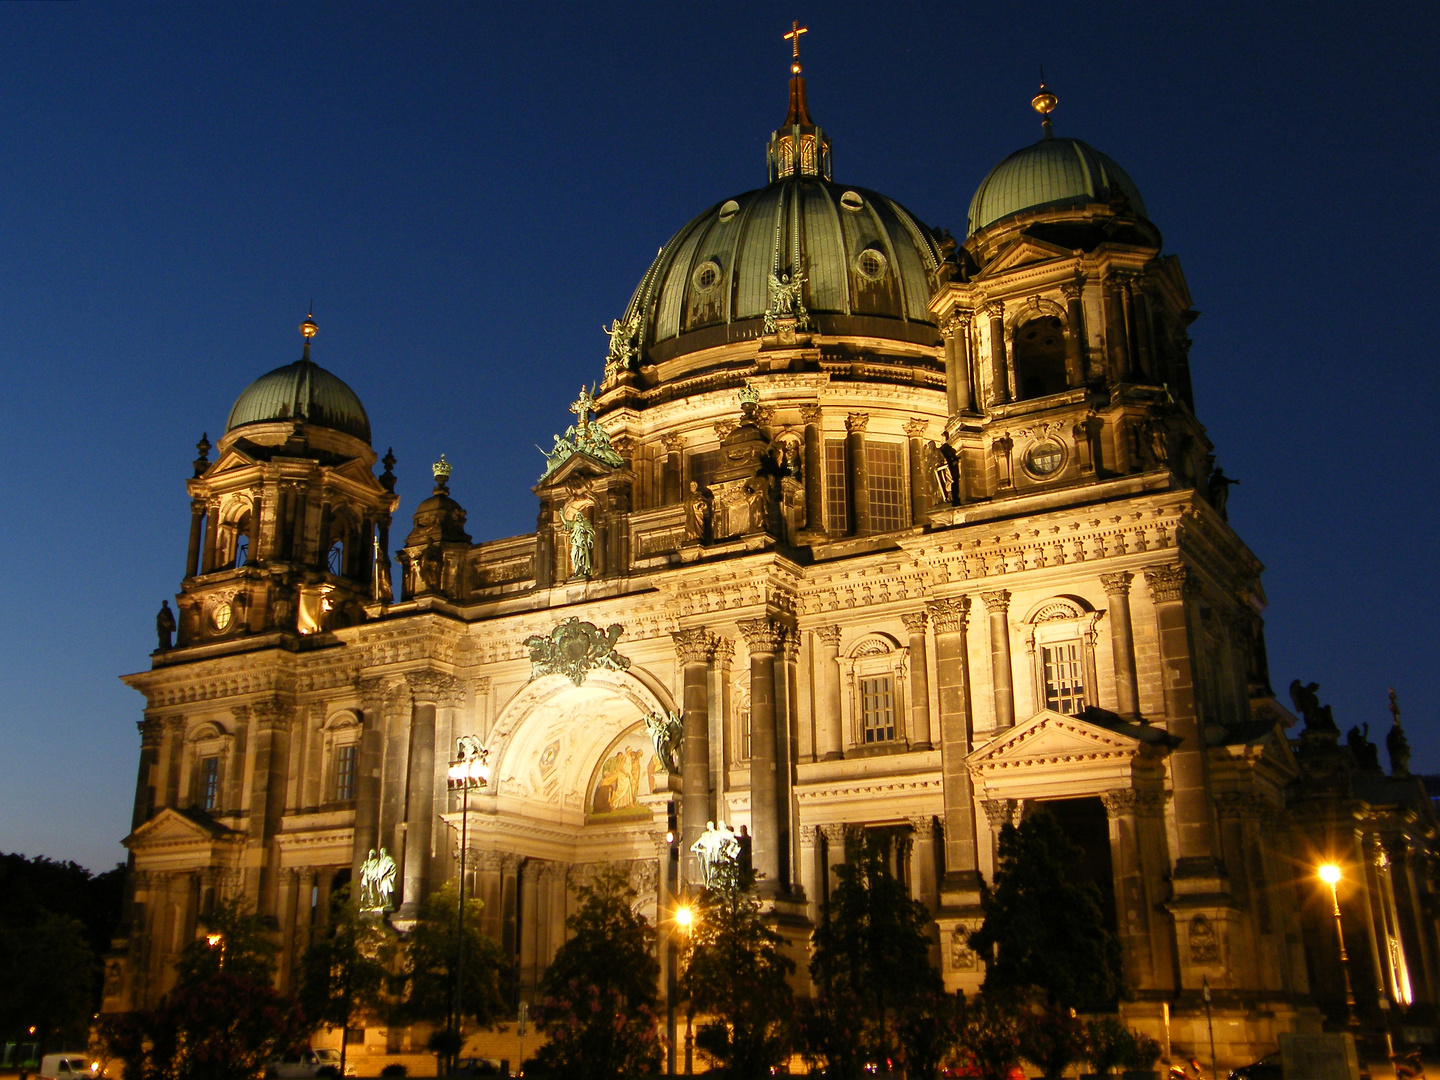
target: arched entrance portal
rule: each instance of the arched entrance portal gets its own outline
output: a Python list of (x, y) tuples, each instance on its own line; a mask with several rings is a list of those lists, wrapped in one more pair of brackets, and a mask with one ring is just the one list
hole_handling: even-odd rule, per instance
[[(467, 891), (483, 900), (485, 928), (514, 960), (521, 993), (531, 991), (565, 937), (564, 922), (574, 909), (576, 889), (604, 865), (623, 864), (637, 892), (637, 908), (653, 921), (658, 907), (659, 871), (671, 779), (655, 755), (643, 722), (647, 714), (675, 709), (668, 691), (644, 672), (592, 671), (580, 686), (557, 674), (528, 683), (504, 706), (484, 743), (490, 752), (491, 784), (483, 794), (470, 795), (466, 848)], [(458, 852), (462, 804), (453, 794), (445, 819), (450, 828), (449, 852)]]

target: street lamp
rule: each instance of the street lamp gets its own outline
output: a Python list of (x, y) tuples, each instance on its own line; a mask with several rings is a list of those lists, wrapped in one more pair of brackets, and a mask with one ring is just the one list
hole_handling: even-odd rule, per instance
[(1332, 896), (1332, 905), (1346, 998), (1347, 1016), (1347, 1026), (1355, 1031), (1360, 1027), (1349, 969), (1349, 960), (1344, 941), (1337, 886), (1342, 877), (1340, 868), (1331, 862), (1318, 867), (1318, 876), (1329, 886)]
[[(695, 911), (689, 904), (682, 902), (673, 910), (673, 927), (688, 937), (693, 927), (695, 919)], [(693, 1006), (687, 999), (686, 1019), (684, 1075), (692, 1075), (693, 1067), (693, 1037), (692, 1032)], [(673, 1014), (673, 1000), (675, 985), (672, 965), (672, 977), (670, 981), (670, 994), (671, 1000), (668, 1004), (670, 1011), (669, 1027), (670, 1029), (672, 1064), (673, 1058), (674, 1025)], [(671, 962), (673, 966), (674, 949), (673, 942), (670, 950)]]
[(454, 999), (454, 1024), (459, 1046), (454, 1057), (457, 1067), (463, 1044), (463, 968), (465, 880), (465, 859), (468, 841), (468, 795), (471, 790), (485, 787), (489, 781), (488, 750), (479, 746), (478, 740), (473, 736), (462, 736), (457, 739), (456, 756), (450, 763), (447, 774), (447, 788), (452, 791), (460, 791), (462, 798), (462, 829), (459, 853), (460, 857), (457, 911), (457, 948)]

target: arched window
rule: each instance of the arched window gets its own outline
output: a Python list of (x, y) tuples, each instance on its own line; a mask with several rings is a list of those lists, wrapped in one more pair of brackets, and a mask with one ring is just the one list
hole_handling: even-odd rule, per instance
[(330, 573), (342, 577), (345, 568), (344, 553), (344, 545), (342, 541), (336, 539), (331, 545), (326, 555), (327, 568)]
[(873, 632), (854, 644), (838, 662), (848, 693), (842, 696), (842, 711), (848, 712), (849, 745), (858, 750), (890, 751), (906, 749), (910, 735), (905, 722), (906, 694), (906, 661), (909, 650), (888, 634)]
[(1026, 400), (1062, 392), (1068, 388), (1066, 368), (1066, 346), (1063, 321), (1056, 315), (1041, 315), (1022, 324), (1014, 331), (1013, 359), (1018, 400)]
[(1048, 709), (1067, 715), (1079, 715), (1089, 706), (1097, 704), (1095, 655), (1096, 623), (1101, 616), (1082, 598), (1071, 596), (1055, 596), (1037, 605), (1025, 619), (1028, 629), (1026, 636), (1031, 659), (1036, 709)]

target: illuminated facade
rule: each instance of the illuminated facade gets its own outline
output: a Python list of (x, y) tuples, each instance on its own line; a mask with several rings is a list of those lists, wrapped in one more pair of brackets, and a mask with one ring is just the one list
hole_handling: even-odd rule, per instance
[[(833, 181), (830, 138), (810, 119), (797, 60), (786, 119), (767, 147), (768, 186), (714, 204), (666, 243), (614, 326), (602, 384), (576, 401), (539, 482), (536, 533), (472, 542), (443, 463), (391, 565), (389, 528), (398, 504), (388, 454), (381, 475), (361, 401), (336, 377), (305, 358), (262, 377), (240, 396), (212, 463), (205, 445), (189, 482), (193, 519), (175, 643), (127, 682), (145, 696), (129, 923), (107, 968), (106, 1010), (152, 1003), (170, 984), (170, 962), (215, 897), (240, 893), (277, 921), (284, 988), (340, 886), (379, 848), (395, 861), (396, 926), (458, 868), (461, 804), (446, 775), (457, 753), (489, 771), (469, 799), (467, 873), (528, 997), (561, 940), (574, 882), (598, 864), (624, 860), (653, 910), (664, 894), (666, 803), (679, 797), (684, 850), (716, 819), (743, 827), (762, 889), (799, 956), (850, 834), (873, 829), (892, 839), (899, 869), (934, 914), (935, 959), (951, 988), (975, 989), (984, 969), (965, 943), (1003, 824), (1045, 804), (1084, 847), (1124, 947), (1125, 1019), (1191, 1054), (1205, 1039), (1201, 984), (1212, 987), (1221, 1061), (1267, 1053), (1281, 1030), (1314, 1029), (1336, 990), (1327, 902), (1312, 881), (1315, 858), (1338, 852), (1370, 887), (1344, 894), (1358, 986), (1388, 987), (1391, 1001), (1435, 1001), (1440, 979), (1427, 842), (1435, 820), (1418, 779), (1385, 775), (1337, 742), (1306, 692), (1307, 736), (1286, 739), (1296, 717), (1273, 698), (1263, 653), (1261, 565), (1226, 522), (1226, 488), (1190, 394), (1187, 283), (1124, 170), (1082, 141), (1053, 136), (1043, 92), (1044, 138), (999, 163), (974, 194), (963, 244), (925, 226), (889, 197)], [(661, 734), (670, 718), (684, 735), (668, 763)]]

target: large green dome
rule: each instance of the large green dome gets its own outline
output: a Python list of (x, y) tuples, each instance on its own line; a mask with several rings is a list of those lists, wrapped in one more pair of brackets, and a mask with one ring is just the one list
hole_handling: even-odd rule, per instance
[(369, 444), (371, 432), (367, 414), (357, 395), (339, 378), (305, 358), (294, 363), (274, 369), (253, 382), (237, 399), (227, 420), (227, 432), (247, 424), (289, 420), (297, 420), (349, 434)]
[(1005, 158), (983, 179), (969, 206), (968, 231), (971, 235), (1003, 219), (1023, 211), (1110, 202), (1123, 196), (1132, 211), (1142, 217), (1147, 216), (1141, 195), (1129, 176), (1109, 157), (1076, 138), (1046, 138)]

